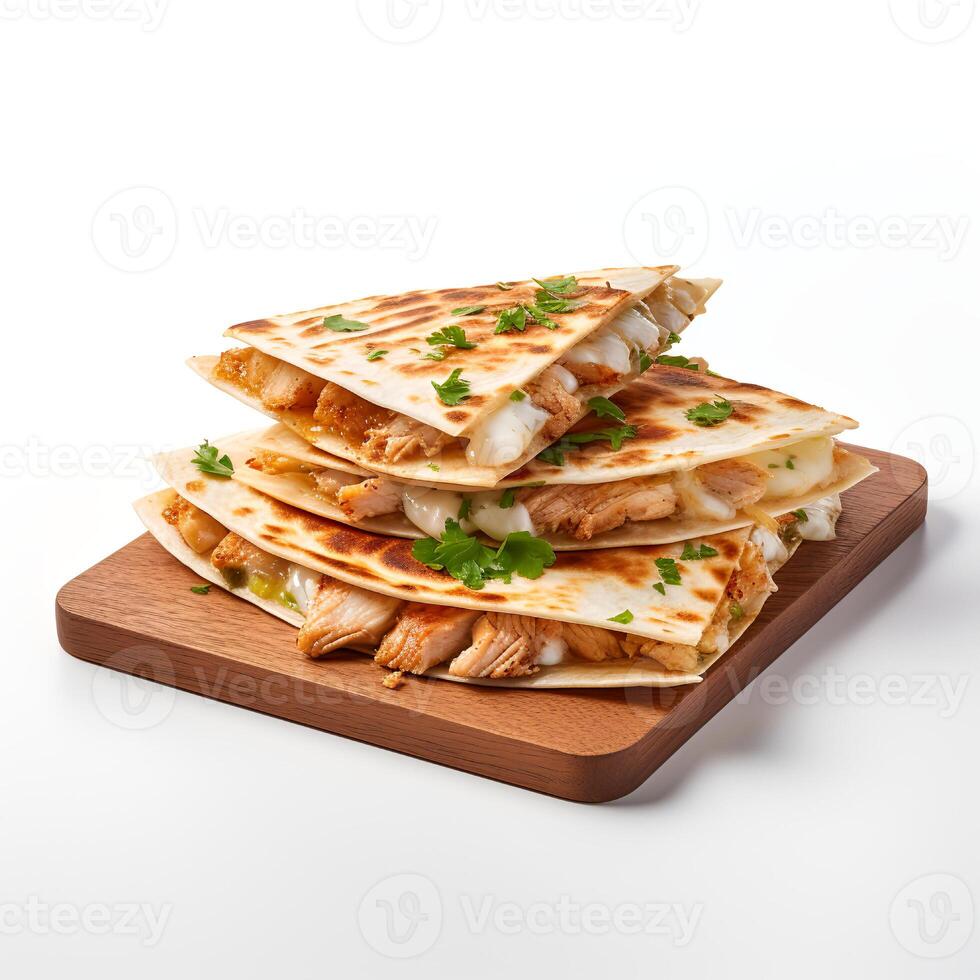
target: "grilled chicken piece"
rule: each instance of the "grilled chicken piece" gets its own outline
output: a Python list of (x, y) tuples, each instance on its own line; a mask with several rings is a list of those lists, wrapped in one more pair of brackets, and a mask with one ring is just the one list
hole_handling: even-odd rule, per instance
[(325, 382), (303, 370), (253, 348), (242, 348), (223, 352), (214, 370), (215, 377), (235, 384), (261, 399), (265, 407), (272, 411), (282, 411), (292, 409), (313, 409)]
[(764, 495), (770, 476), (764, 469), (746, 460), (728, 459), (701, 465), (694, 472), (705, 489), (728, 502), (737, 509), (756, 503)]
[(311, 467), (289, 456), (266, 450), (259, 450), (254, 457), (249, 458), (245, 463), (251, 468), (270, 475), (278, 475), (297, 472), (308, 472)]
[(203, 554), (215, 548), (229, 532), (225, 527), (181, 496), (174, 494), (174, 499), (163, 512), (164, 519), (178, 530), (185, 543), (197, 554)]
[(550, 440), (563, 434), (576, 422), (583, 412), (583, 403), (567, 390), (561, 382), (557, 373), (550, 367), (539, 376), (528, 383), (525, 388), (534, 403), (550, 413), (551, 417), (545, 424), (541, 431)]
[(555, 485), (519, 490), (518, 499), (526, 507), (538, 533), (567, 532), (579, 540), (590, 540), (593, 535), (620, 527), (627, 521), (647, 521), (669, 516), (676, 509), (676, 498), (669, 482), (662, 477), (640, 477), (632, 479), (597, 485)]
[(416, 603), (409, 603), (401, 610), (395, 627), (386, 634), (375, 655), (375, 662), (383, 666), (419, 674), (454, 657), (470, 643), (471, 630), (480, 612)]
[(336, 501), (338, 493), (345, 485), (345, 478), (350, 479), (348, 475), (329, 470), (319, 470), (311, 474), (318, 495), (332, 502)]
[(631, 658), (644, 657), (655, 660), (668, 669), (689, 672), (696, 670), (699, 656), (698, 648), (681, 644), (671, 644), (636, 636), (627, 635), (623, 642), (623, 648)]
[(320, 393), (313, 415), (314, 420), (325, 426), (328, 430), (340, 436), (352, 446), (360, 446), (365, 440), (368, 429), (375, 427), (382, 427), (391, 423), (396, 416), (394, 412), (373, 404), (353, 393), (332, 382), (327, 382)]
[(377, 647), (385, 633), (392, 627), (402, 600), (385, 596), (343, 583), (326, 576), (321, 576), (315, 595), (311, 599), (305, 622), (297, 637), (297, 647), (314, 659), (341, 648), (356, 648), (370, 651)]
[(404, 415), (391, 413), (392, 419), (382, 424), (368, 429), (365, 434), (364, 447), (373, 458), (393, 462), (409, 459), (422, 454), (428, 459), (437, 454), (448, 444), (454, 441), (453, 437), (434, 428)]
[(573, 374), (581, 386), (585, 387), (593, 385), (606, 386), (618, 384), (622, 379), (623, 375), (615, 369), (605, 364), (594, 362), (567, 362), (562, 365)]
[(398, 483), (383, 477), (376, 477), (341, 487), (336, 494), (337, 502), (347, 516), (356, 522), (368, 517), (391, 514), (402, 510), (402, 498)]
[(232, 531), (226, 535), (211, 555), (210, 564), (221, 573), (231, 588), (239, 588), (247, 584), (249, 576), (256, 575), (270, 580), (285, 579), (288, 573), (288, 565), (286, 561), (256, 547)]
[(456, 676), (499, 678), (523, 676), (535, 673), (539, 668), (535, 662), (542, 653), (554, 653), (556, 646), (564, 647), (561, 638), (561, 624), (548, 620), (486, 612), (473, 627), (472, 644), (454, 659), (449, 667), (450, 673)]
[(594, 662), (616, 659), (621, 659), (625, 656), (622, 646), (623, 634), (597, 627), (567, 623), (562, 625), (562, 637), (567, 644), (569, 652), (578, 658)]
[(763, 550), (755, 542), (748, 540), (739, 559), (738, 565), (727, 586), (727, 594), (730, 600), (738, 602), (746, 612), (753, 612), (768, 595), (777, 591), (777, 587), (772, 578)]

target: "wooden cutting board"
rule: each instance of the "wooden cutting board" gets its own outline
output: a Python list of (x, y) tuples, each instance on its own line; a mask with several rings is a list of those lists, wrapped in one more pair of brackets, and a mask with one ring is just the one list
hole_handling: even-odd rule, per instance
[(353, 655), (312, 662), (295, 650), (295, 629), (216, 587), (205, 597), (188, 591), (198, 579), (145, 534), (65, 585), (57, 597), (57, 630), (64, 650), (81, 659), (459, 769), (572, 800), (598, 802), (619, 798), (635, 789), (683, 743), (844, 596), (923, 522), (927, 504), (927, 475), (920, 465), (903, 457), (859, 448), (881, 471), (848, 493), (835, 542), (807, 542), (776, 576), (780, 591), (769, 600), (761, 617), (731, 651), (708, 671), (701, 684), (659, 691), (640, 688), (615, 691), (540, 691), (496, 690), (412, 677), (397, 691), (381, 686), (382, 671), (367, 658)]

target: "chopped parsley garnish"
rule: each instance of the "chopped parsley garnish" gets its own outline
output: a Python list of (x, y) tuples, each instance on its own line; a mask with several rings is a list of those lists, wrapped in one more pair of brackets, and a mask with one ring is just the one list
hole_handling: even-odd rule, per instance
[(497, 322), (494, 333), (499, 334), (516, 330), (522, 333), (526, 328), (527, 312), (523, 306), (519, 305), (518, 306), (502, 310), (498, 315)]
[(699, 548), (695, 548), (690, 542), (686, 542), (681, 557), (682, 561), (704, 560), (718, 555), (718, 551), (702, 542)]
[(795, 464), (792, 458), (788, 458), (785, 463), (785, 467), (791, 470), (795, 470)]
[(234, 471), (233, 463), (228, 455), (218, 458), (219, 449), (205, 440), (196, 450), (192, 462), (201, 472), (224, 478), (230, 478)]
[(442, 383), (430, 382), (444, 404), (451, 406), (457, 405), (469, 397), (470, 383), (461, 377), (462, 369), (458, 368), (451, 372), (447, 379)]
[(636, 351), (638, 359), (639, 371), (640, 374), (644, 373), (651, 367), (654, 362), (654, 360), (648, 352), (641, 348), (637, 348)]
[(467, 518), (471, 512), (472, 508), (472, 500), (468, 497), (463, 497), (458, 513), (458, 519), (461, 521)]
[(516, 402), (521, 402), (526, 399), (527, 395), (524, 391), (520, 390), (515, 390), (510, 393), (509, 400)]
[(338, 314), (330, 317), (325, 317), (322, 324), (323, 328), (336, 332), (356, 332), (368, 329), (369, 324), (363, 322), (345, 319), (342, 315)]
[(514, 575), (532, 579), (540, 577), (546, 567), (553, 565), (556, 559), (552, 548), (547, 542), (524, 531), (510, 533), (496, 551), (486, 546), (475, 536), (467, 535), (452, 518), (446, 520), (445, 530), (438, 541), (432, 538), (420, 539), (413, 544), (412, 553), (415, 559), (436, 570), (444, 570), (472, 590), (482, 589), (487, 580), (496, 579), (509, 583)]
[(433, 333), (426, 338), (429, 346), (452, 346), (461, 349), (473, 349), (478, 345), (467, 340), (464, 330), (457, 325), (448, 325), (441, 330)]
[(433, 463), (426, 464), (431, 471), (438, 472), (440, 469), (440, 465)]
[(573, 433), (567, 434), (555, 443), (540, 452), (536, 458), (559, 467), (564, 465), (566, 452), (596, 441), (608, 440), (613, 451), (620, 451), (625, 440), (635, 438), (637, 434), (637, 427), (630, 425), (623, 425), (594, 431)]
[(660, 558), (655, 560), (655, 562), (664, 583), (668, 585), (681, 585), (681, 574), (674, 558)]
[(537, 305), (533, 304), (522, 304), (523, 308), (527, 315), (532, 318), (535, 322), (550, 329), (557, 329), (559, 325), (544, 314), (549, 312), (565, 312), (561, 309), (547, 308), (541, 304)]
[(428, 359), (436, 361), (441, 361), (445, 359), (447, 355), (446, 349), (443, 346), (435, 351), (429, 352), (421, 355), (421, 359)]
[(374, 361), (379, 359), (383, 357), (390, 352), (387, 350), (380, 349), (373, 351), (367, 355), (367, 361)]
[(627, 609), (615, 616), (609, 617), (607, 621), (626, 625), (632, 622), (634, 618), (633, 613), (628, 609)]
[(739, 602), (733, 601), (729, 606), (730, 617), (733, 621), (737, 621), (744, 617), (744, 611)]
[(557, 326), (554, 322), (546, 319), (543, 314), (565, 313), (575, 309), (580, 305), (573, 301), (560, 297), (553, 296), (545, 290), (539, 290), (535, 297), (535, 305), (530, 305), (526, 307), (539, 323), (544, 322), (553, 326)]
[(702, 403), (686, 412), (686, 418), (697, 425), (707, 427), (717, 425), (729, 418), (733, 412), (733, 405), (727, 399), (720, 399), (712, 403)]
[(578, 282), (575, 276), (568, 276), (544, 280), (532, 279), (540, 288), (540, 290), (554, 297), (560, 298), (568, 295), (578, 289)]
[(498, 502), (498, 506), (502, 509), (509, 509), (514, 506), (515, 498), (515, 488), (508, 488), (502, 494)]
[(768, 463), (768, 468), (772, 469), (776, 469), (779, 468), (779, 464), (775, 463), (770, 463), (769, 465)]
[(653, 585), (653, 589), (657, 591), (662, 595), (666, 596), (666, 590), (665, 586), (662, 582), (658, 582)]
[(468, 316), (477, 314), (482, 312), (486, 309), (485, 305), (475, 305), (471, 306), (464, 306), (453, 309), (451, 315), (454, 316)]
[(675, 331), (670, 331), (666, 342), (664, 346), (665, 351), (677, 344), (681, 342), (681, 338)]
[(190, 587), (190, 592), (200, 595), (208, 595), (211, 588), (211, 583), (203, 584)]
[(494, 285), (496, 285), (498, 289), (506, 291), (512, 289), (514, 284), (505, 282), (498, 282)]
[(607, 398), (599, 396), (588, 399), (587, 405), (599, 418), (609, 418), (619, 422), (625, 422), (625, 414), (620, 408)]
[(806, 523), (809, 519), (805, 509), (800, 508), (791, 512), (797, 519), (801, 523)]
[(721, 378), (723, 376), (710, 369), (705, 370), (706, 375), (717, 378)]
[(696, 372), (700, 372), (700, 365), (692, 361), (683, 355), (660, 355), (655, 359), (658, 364), (682, 368)]

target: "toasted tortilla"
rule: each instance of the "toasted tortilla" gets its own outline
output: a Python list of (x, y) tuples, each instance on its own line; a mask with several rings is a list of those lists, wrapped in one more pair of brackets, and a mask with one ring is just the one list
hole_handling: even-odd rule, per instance
[[(516, 282), (506, 291), (495, 284), (439, 290), (421, 290), (393, 296), (377, 296), (341, 304), (234, 325), (225, 334), (351, 391), (370, 402), (411, 417), (457, 437), (504, 402), (514, 390), (529, 382), (576, 344), (653, 291), (677, 269), (676, 265), (651, 268), (605, 269), (575, 274), (580, 288), (575, 294), (576, 309), (553, 317), (560, 327), (553, 329), (534, 323), (521, 332), (494, 334), (498, 312), (521, 303), (533, 304), (539, 287), (534, 281)], [(451, 323), (460, 325), (476, 348), (456, 351), (444, 361), (422, 360), (420, 352), (431, 350), (425, 338)], [(470, 385), (470, 396), (456, 406), (445, 405), (432, 388), (458, 366)], [(324, 319), (339, 315), (346, 320), (368, 325), (365, 329), (337, 333), (323, 327)], [(485, 309), (473, 315), (453, 315), (453, 309), (479, 306)], [(382, 358), (368, 362), (367, 355), (379, 348), (389, 352)]]
[[(157, 457), (156, 466), (165, 482), (190, 502), (256, 546), (285, 559), (356, 586), (401, 599), (487, 611), (498, 611), (608, 628), (669, 643), (697, 645), (714, 614), (751, 531), (748, 526), (702, 539), (719, 553), (705, 560), (683, 563), (683, 586), (667, 588), (664, 596), (652, 587), (661, 578), (654, 562), (659, 558), (680, 558), (684, 543), (559, 553), (555, 563), (533, 582), (516, 574), (510, 583), (492, 579), (480, 590), (472, 590), (443, 571), (433, 570), (412, 557), (412, 540), (372, 534), (283, 504), (233, 479), (204, 475), (191, 461), (195, 451), (188, 448)], [(631, 623), (610, 625), (610, 620), (627, 609), (634, 615)]]
[[(469, 465), (459, 444), (453, 444), (436, 457), (414, 459), (392, 464), (359, 465), (341, 439), (314, 423), (311, 412), (267, 412), (260, 400), (231, 385), (212, 378), (215, 357), (200, 357), (189, 360), (190, 366), (213, 385), (282, 424), (303, 441), (291, 440), (289, 453), (305, 461), (349, 472), (378, 472), (409, 483), (446, 488), (500, 489), (533, 483), (588, 484), (607, 482), (691, 468), (710, 462), (781, 447), (810, 437), (836, 434), (858, 427), (855, 420), (774, 390), (658, 363), (611, 399), (638, 430), (635, 438), (625, 440), (617, 452), (605, 440), (566, 450), (563, 467), (525, 456), (525, 462), (505, 475), (497, 469)], [(718, 426), (698, 426), (685, 415), (700, 404), (723, 399), (732, 402), (733, 414)], [(618, 424), (591, 414), (573, 427), (572, 432), (594, 431)]]
[[(220, 441), (220, 448), (233, 459), (235, 479), (280, 501), (307, 512), (368, 531), (400, 537), (418, 539), (428, 536), (401, 513), (371, 517), (355, 522), (327, 496), (320, 492), (310, 474), (294, 472), (270, 474), (248, 465), (248, 460), (260, 450), (289, 456), (305, 464), (324, 468), (343, 483), (355, 483), (366, 477), (345, 471), (334, 465), (336, 459), (320, 452), (281, 425), (268, 430), (229, 437)], [(630, 523), (583, 541), (564, 533), (542, 535), (556, 550), (567, 551), (663, 544), (706, 536), (753, 524), (756, 518), (742, 512), (728, 521), (665, 519)], [(856, 454), (840, 450), (838, 480), (800, 495), (769, 500), (759, 504), (760, 509), (773, 517), (804, 507), (826, 496), (840, 494), (877, 471), (868, 460)]]
[[(696, 672), (672, 671), (652, 660), (642, 658), (596, 663), (579, 662), (543, 667), (533, 675), (507, 679), (476, 678), (451, 675), (446, 664), (431, 668), (422, 676), (478, 686), (523, 689), (621, 688), (636, 687), (666, 688), (699, 683), (702, 675), (725, 653), (701, 656)], [(163, 490), (136, 501), (134, 508), (147, 529), (170, 554), (205, 580), (245, 600), (297, 628), (303, 627), (304, 615), (272, 600), (260, 597), (246, 588), (232, 589), (206, 556), (195, 553), (185, 542), (177, 529), (167, 523), (161, 514), (173, 498), (173, 490)], [(759, 608), (745, 615), (732, 632), (728, 652), (758, 617), (764, 602)], [(790, 558), (799, 545), (798, 541), (789, 547)], [(623, 631), (618, 623), (608, 627)]]

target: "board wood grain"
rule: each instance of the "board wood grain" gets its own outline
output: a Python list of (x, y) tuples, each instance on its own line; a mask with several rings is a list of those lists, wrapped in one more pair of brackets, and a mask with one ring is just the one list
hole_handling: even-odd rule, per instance
[(294, 629), (217, 587), (204, 597), (188, 591), (199, 579), (144, 535), (63, 586), (55, 601), (58, 633), (63, 649), (80, 659), (480, 775), (576, 801), (598, 802), (616, 799), (632, 791), (717, 712), (832, 607), (924, 521), (927, 504), (927, 476), (912, 459), (850, 446), (869, 457), (881, 471), (845, 494), (845, 507), (835, 542), (807, 542), (775, 578), (779, 588), (749, 632), (705, 676), (701, 684), (666, 690), (539, 691), (497, 690), (412, 677), (397, 691), (381, 686), (382, 672), (366, 657), (353, 655), (312, 662), (296, 650)]

